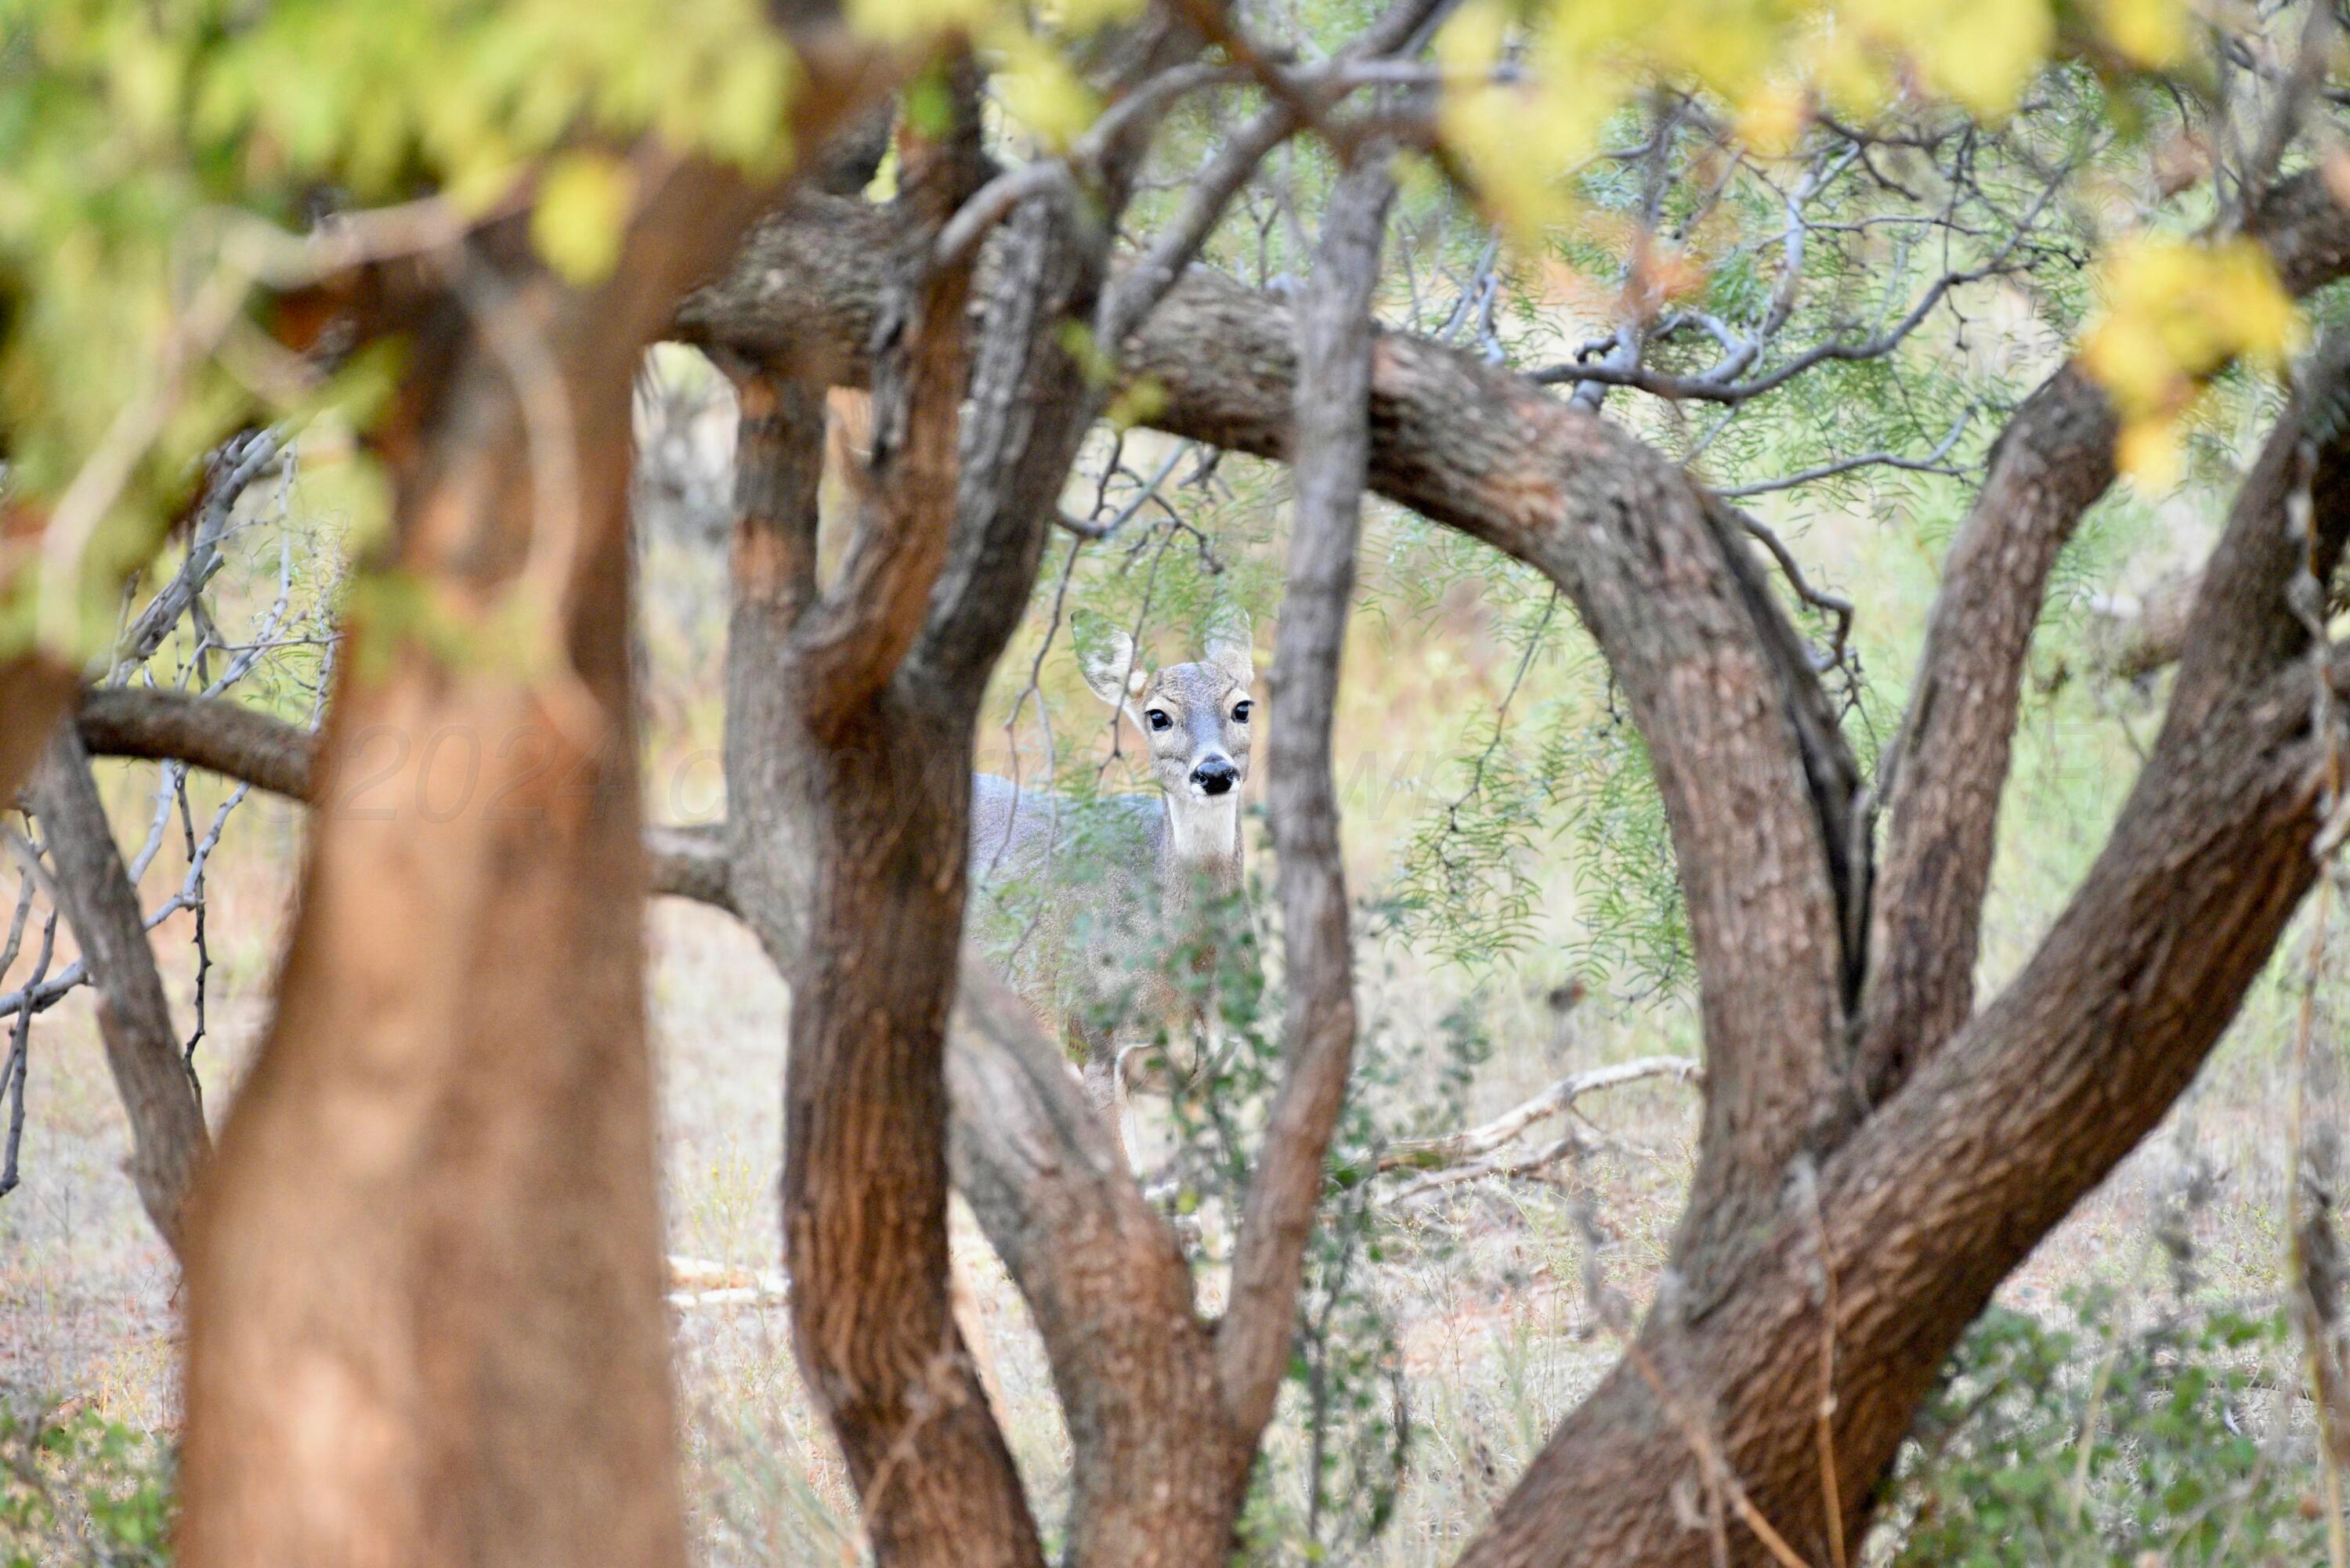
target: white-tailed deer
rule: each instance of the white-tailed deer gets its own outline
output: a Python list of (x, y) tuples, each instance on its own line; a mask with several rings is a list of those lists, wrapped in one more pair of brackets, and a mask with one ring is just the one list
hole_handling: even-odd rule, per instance
[[(1191, 994), (1172, 966), (1175, 951), (1213, 952), (1203, 913), (1235, 898), (1242, 885), (1241, 803), (1250, 759), (1253, 701), (1250, 628), (1246, 615), (1229, 611), (1211, 625), (1201, 660), (1145, 671), (1127, 634), (1091, 619), (1074, 627), (1080, 668), (1093, 691), (1132, 723), (1148, 748), (1156, 791), (1083, 799), (1032, 789), (988, 774), (974, 777), (972, 875), (976, 898), (1003, 925), (996, 946), (1027, 1000), (1057, 1021), (1071, 1054), (1082, 1061), (1089, 1098), (1107, 1115), (1124, 1099), (1120, 1045), (1150, 1039), (1158, 1029), (1193, 1022)], [(1024, 903), (1025, 918), (1003, 918)]]

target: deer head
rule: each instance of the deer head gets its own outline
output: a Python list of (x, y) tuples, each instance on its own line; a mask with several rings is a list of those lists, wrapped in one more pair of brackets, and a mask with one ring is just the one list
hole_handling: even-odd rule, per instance
[(1153, 776), (1166, 800), (1179, 851), (1201, 855), (1235, 852), (1239, 795), (1247, 774), (1254, 718), (1250, 622), (1245, 613), (1227, 607), (1211, 620), (1200, 660), (1149, 670), (1140, 667), (1133, 640), (1124, 630), (1094, 618), (1076, 628), (1080, 666), (1090, 689), (1134, 724), (1148, 746)]

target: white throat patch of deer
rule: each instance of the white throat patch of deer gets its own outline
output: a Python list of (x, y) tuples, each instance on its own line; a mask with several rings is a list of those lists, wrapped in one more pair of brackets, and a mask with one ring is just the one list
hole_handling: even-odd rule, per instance
[(1250, 628), (1246, 616), (1228, 611), (1211, 625), (1199, 659), (1147, 671), (1124, 630), (1081, 622), (1077, 656), (1089, 688), (1117, 711), (1120, 748), (1142, 745), (1154, 787), (1148, 792), (1079, 798), (985, 774), (974, 776), (971, 863), (972, 928), (1083, 1065), (1090, 1098), (1107, 1113), (1124, 1099), (1120, 1061), (1164, 1034), (1171, 1046), (1188, 1046), (1207, 1023), (1202, 1002), (1228, 923), (1236, 917), (1243, 877), (1241, 813), (1256, 720)]

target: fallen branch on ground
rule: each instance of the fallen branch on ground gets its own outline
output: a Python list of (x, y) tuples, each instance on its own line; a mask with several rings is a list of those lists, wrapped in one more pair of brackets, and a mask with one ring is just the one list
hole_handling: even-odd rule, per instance
[(1569, 1111), (1583, 1095), (1647, 1079), (1669, 1076), (1686, 1083), (1702, 1079), (1702, 1066), (1692, 1058), (1654, 1055), (1571, 1075), (1505, 1113), (1478, 1126), (1437, 1137), (1399, 1141), (1378, 1158), (1379, 1172), (1411, 1171), (1420, 1175), (1392, 1194), (1392, 1201), (1402, 1201), (1435, 1189), (1489, 1176), (1517, 1177), (1536, 1173), (1571, 1154), (1579, 1139), (1572, 1132), (1529, 1156), (1509, 1157), (1503, 1150), (1536, 1125)]

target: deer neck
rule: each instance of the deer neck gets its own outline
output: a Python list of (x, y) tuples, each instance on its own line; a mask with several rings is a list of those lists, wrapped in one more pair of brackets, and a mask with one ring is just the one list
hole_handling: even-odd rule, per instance
[(1240, 793), (1237, 789), (1220, 798), (1203, 801), (1186, 797), (1162, 796), (1167, 818), (1161, 870), (1171, 888), (1187, 890), (1195, 879), (1203, 879), (1220, 891), (1236, 888), (1241, 880)]

